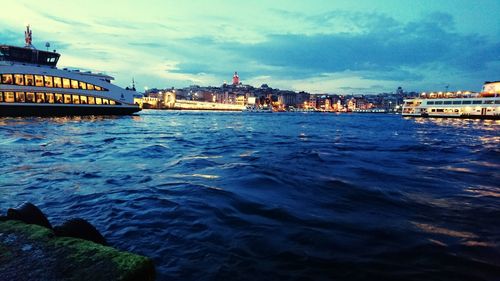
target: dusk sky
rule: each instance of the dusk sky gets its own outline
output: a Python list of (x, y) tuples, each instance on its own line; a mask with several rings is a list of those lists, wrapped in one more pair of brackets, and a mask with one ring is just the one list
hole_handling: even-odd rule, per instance
[(365, 0), (349, 1), (149, 1), (42, 1), (0, 0), (2, 15), (0, 19), (0, 44), (24, 45), (24, 30), (27, 23), (33, 28), (33, 44), (40, 49), (45, 49), (45, 42), (50, 42), (51, 47), (62, 54), (58, 67), (68, 67), (107, 73), (115, 77), (118, 85), (125, 87), (135, 78), (139, 91), (148, 88), (183, 87), (195, 84), (203, 86), (219, 86), (225, 81), (230, 82), (233, 73), (237, 70), (243, 83), (258, 86), (266, 82), (271, 87), (316, 93), (337, 93), (342, 94), (392, 92), (399, 86), (410, 91), (443, 91), (448, 84), (450, 90), (479, 90), (485, 80), (500, 80), (500, 0), (380, 1)]

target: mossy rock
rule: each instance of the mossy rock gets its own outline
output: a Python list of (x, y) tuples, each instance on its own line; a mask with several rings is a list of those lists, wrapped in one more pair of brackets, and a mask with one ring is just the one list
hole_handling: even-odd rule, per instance
[(70, 281), (90, 280), (94, 281), (107, 280), (122, 280), (126, 281), (141, 280), (154, 280), (155, 270), (151, 259), (130, 253), (117, 250), (111, 247), (105, 246), (81, 239), (66, 237), (56, 237), (52, 230), (36, 225), (31, 225), (16, 221), (0, 222), (0, 276), (6, 280), (66, 280)]

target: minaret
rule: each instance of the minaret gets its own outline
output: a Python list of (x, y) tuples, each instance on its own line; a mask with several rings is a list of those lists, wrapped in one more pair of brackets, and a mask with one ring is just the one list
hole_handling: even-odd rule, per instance
[(234, 85), (238, 85), (239, 83), (239, 77), (237, 72), (235, 72), (233, 76), (232, 83)]

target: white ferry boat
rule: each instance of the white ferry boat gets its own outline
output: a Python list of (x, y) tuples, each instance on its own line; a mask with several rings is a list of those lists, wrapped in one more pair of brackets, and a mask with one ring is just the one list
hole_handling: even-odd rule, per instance
[(500, 119), (500, 81), (493, 82), (485, 82), (481, 93), (461, 92), (449, 92), (445, 93), (441, 92), (423, 93), (417, 98), (404, 100), (402, 116), (417, 117), (433, 117), (456, 118), (494, 119)]
[(140, 111), (140, 107), (134, 103), (134, 97), (137, 93), (133, 90), (124, 89), (112, 84), (113, 77), (103, 74), (98, 74), (76, 70), (60, 69), (56, 67), (60, 54), (55, 52), (44, 51), (35, 49), (32, 44), (32, 33), (28, 25), (25, 35), (26, 47), (19, 47), (7, 45), (0, 45), (0, 116), (60, 116), (83, 115), (125, 115)]

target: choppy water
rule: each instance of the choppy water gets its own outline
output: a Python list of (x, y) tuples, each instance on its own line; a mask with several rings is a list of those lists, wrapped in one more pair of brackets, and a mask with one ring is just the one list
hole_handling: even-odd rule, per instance
[(74, 216), (86, 218), (98, 228), (113, 246), (149, 256), (156, 261), (158, 280), (500, 280), (500, 122), (460, 120), (405, 119), (397, 115), (273, 114), (155, 111), (144, 111), (140, 115), (115, 118), (0, 118), (0, 211), (28, 200), (37, 204), (55, 225)]

